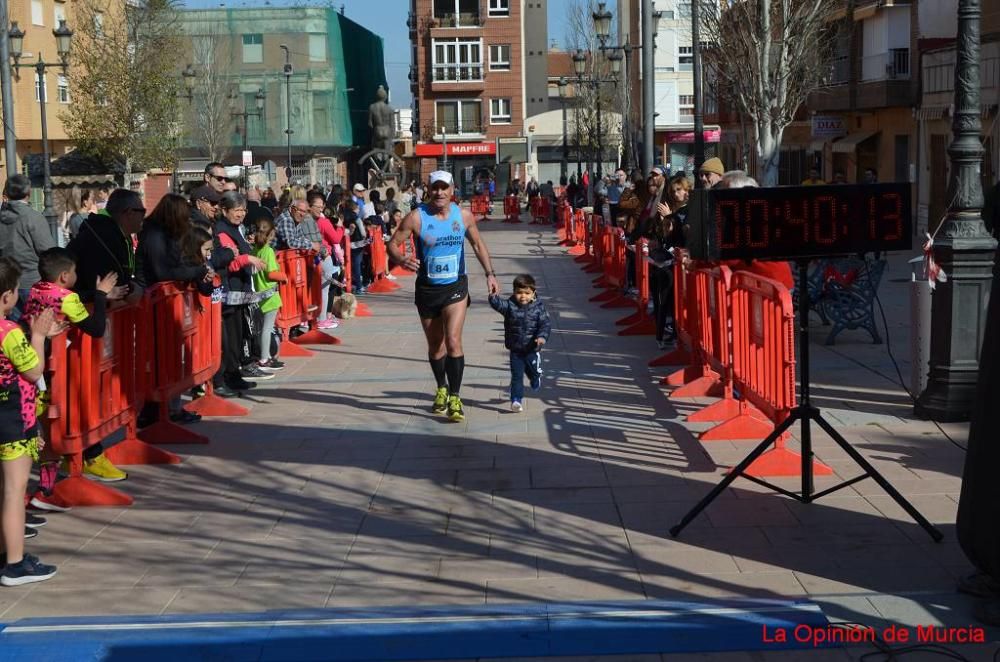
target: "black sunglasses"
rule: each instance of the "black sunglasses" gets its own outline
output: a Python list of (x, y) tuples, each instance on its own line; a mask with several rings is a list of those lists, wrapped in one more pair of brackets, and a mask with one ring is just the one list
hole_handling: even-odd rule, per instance
[(224, 182), (229, 182), (231, 181), (228, 177), (224, 176), (211, 175), (211, 177), (217, 181)]

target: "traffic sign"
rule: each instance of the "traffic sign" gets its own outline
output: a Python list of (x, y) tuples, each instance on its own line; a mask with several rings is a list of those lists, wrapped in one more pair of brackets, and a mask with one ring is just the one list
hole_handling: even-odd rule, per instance
[(242, 153), (242, 165), (245, 167), (249, 167), (253, 165), (253, 158), (252, 151), (248, 150), (244, 150)]

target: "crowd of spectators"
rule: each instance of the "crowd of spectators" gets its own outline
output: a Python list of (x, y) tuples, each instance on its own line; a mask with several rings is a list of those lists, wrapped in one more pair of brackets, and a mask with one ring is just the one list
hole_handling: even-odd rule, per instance
[[(146, 291), (165, 281), (192, 285), (222, 308), (222, 365), (211, 381), (212, 391), (220, 397), (237, 397), (285, 366), (276, 355), (279, 337), (276, 324), (282, 301), (277, 287), (287, 279), (279, 263), (280, 250), (301, 249), (315, 262), (322, 292), (317, 327), (331, 330), (341, 323), (333, 314), (333, 299), (346, 293), (347, 254), (350, 250), (352, 294), (362, 294), (376, 277), (392, 278), (385, 263), (373, 263), (369, 247), (376, 236), (388, 238), (403, 215), (422, 200), (423, 190), (414, 182), (398, 194), (393, 189), (368, 191), (363, 183), (350, 188), (290, 185), (277, 194), (269, 188), (240, 191), (221, 163), (209, 163), (201, 180), (185, 196), (169, 192), (148, 213), (138, 192), (107, 187), (83, 193), (57, 243), (43, 215), (30, 205), (31, 185), (27, 177), (18, 174), (7, 179), (0, 216), (0, 284), (8, 286), (0, 300), (6, 318), (0, 326), (0, 339), (28, 348), (16, 356), (0, 351), (0, 367), (21, 378), (1, 379), (0, 424), (6, 421), (11, 429), (0, 430), (0, 468), (13, 471), (8, 482), (24, 492), (31, 463), (40, 460), (38, 488), (16, 508), (5, 504), (3, 544), (0, 548), (0, 583), (11, 585), (47, 579), (56, 572), (12, 543), (6, 510), (19, 511), (17, 539), (34, 536), (45, 519), (24, 509), (25, 502), (39, 510), (58, 511), (69, 509), (54, 492), (60, 457), (40, 451), (44, 443), (43, 417), (29, 417), (20, 400), (37, 397), (41, 409), (45, 391), (45, 351), (40, 342), (61, 332), (69, 323), (98, 338), (104, 334), (106, 310), (139, 302)], [(99, 442), (83, 451), (83, 473), (90, 479), (107, 482), (126, 480), (127, 474), (110, 461)], [(182, 408), (179, 397), (166, 406), (172, 423), (196, 423), (201, 417)], [(146, 403), (137, 419), (140, 428), (158, 421), (160, 403)], [(205, 387), (194, 389), (192, 398), (205, 394)], [(15, 395), (10, 389), (30, 377)], [(3, 402), (18, 409), (3, 410)]]

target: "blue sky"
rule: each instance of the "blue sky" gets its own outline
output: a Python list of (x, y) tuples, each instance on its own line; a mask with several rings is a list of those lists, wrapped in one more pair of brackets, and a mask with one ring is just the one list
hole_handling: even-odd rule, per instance
[[(383, 37), (385, 46), (386, 73), (392, 93), (392, 104), (397, 107), (409, 107), (411, 100), (408, 77), (410, 62), (410, 44), (406, 21), (410, 4), (409, 0), (331, 0), (331, 5), (338, 9), (343, 5), (346, 16)], [(548, 20), (549, 40), (555, 39), (561, 42), (563, 35), (561, 17), (570, 4), (570, 0), (548, 0)], [(182, 0), (182, 4), (195, 8), (262, 6), (263, 0)], [(270, 5), (301, 5), (326, 4), (319, 2), (298, 2), (283, 0), (271, 0)]]

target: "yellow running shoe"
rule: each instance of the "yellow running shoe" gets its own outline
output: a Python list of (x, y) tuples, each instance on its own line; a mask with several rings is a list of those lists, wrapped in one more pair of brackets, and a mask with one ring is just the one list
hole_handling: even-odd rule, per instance
[(83, 471), (84, 475), (90, 478), (103, 482), (117, 482), (127, 480), (127, 473), (118, 469), (103, 453), (91, 460), (85, 460)]
[(433, 413), (445, 413), (448, 407), (448, 393), (446, 387), (441, 387), (437, 389), (432, 409)]
[(452, 421), (457, 422), (464, 421), (464, 412), (462, 402), (459, 396), (453, 395), (448, 398), (448, 418)]

